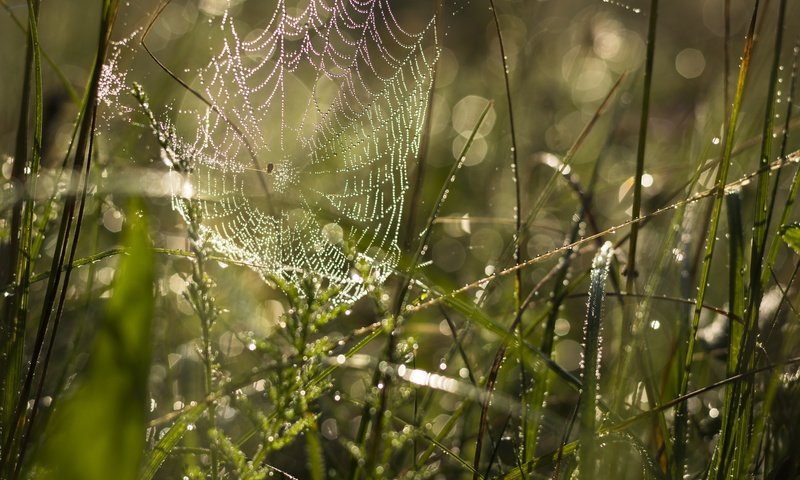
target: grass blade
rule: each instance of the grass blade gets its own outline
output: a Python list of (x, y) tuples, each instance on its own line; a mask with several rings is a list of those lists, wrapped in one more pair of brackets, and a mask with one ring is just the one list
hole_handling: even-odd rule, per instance
[[(637, 221), (641, 216), (642, 193), (642, 177), (644, 173), (644, 166), (648, 132), (652, 81), (655, 52), (656, 31), (658, 15), (658, 0), (651, 0), (650, 4), (647, 45), (644, 74), (641, 112), (640, 116), (635, 173), (633, 180), (633, 195), (631, 215), (632, 221), (629, 238), (627, 264), (624, 274), (626, 274), (626, 292), (635, 294), (638, 273), (636, 265), (636, 255), (640, 225)], [(625, 348), (635, 332), (636, 302), (627, 301), (623, 310), (622, 326), (619, 333), (620, 337), (619, 367), (618, 376), (622, 390), (630, 383), (630, 375), (625, 371), (628, 365), (631, 348)], [(617, 395), (612, 401), (612, 408), (616, 411), (621, 410), (624, 400), (624, 396)]]
[(207, 408), (205, 403), (200, 402), (190, 408), (182, 412), (174, 422), (170, 424), (168, 429), (148, 453), (143, 463), (143, 467), (139, 478), (142, 480), (153, 480), (164, 462), (169, 456), (188, 430), (189, 426), (194, 424), (201, 416)]
[[(516, 133), (513, 110), (509, 73), (508, 59), (496, 7), (494, 0), (489, 0), (490, 9), (497, 36), (501, 58), (507, 103), (511, 140), (511, 148), (512, 170), (515, 198), (515, 204), (514, 219), (515, 223), (514, 256), (514, 263), (519, 265), (522, 261), (521, 244), (522, 244), (521, 187), (520, 183)], [(516, 308), (519, 309), (521, 302), (521, 294), (522, 274), (519, 270), (515, 275), (515, 286), (514, 291)]]
[[(66, 197), (51, 265), (51, 271), (61, 271), (64, 265), (70, 265), (74, 261), (85, 201), (88, 191), (88, 176), (94, 144), (94, 133), (101, 68), (111, 41), (111, 33), (119, 5), (118, 0), (105, 0), (102, 5), (100, 29), (97, 48), (87, 93), (82, 106), (80, 130), (72, 168), (74, 173), (70, 179), (70, 191), (78, 192), (79, 183), (83, 185), (80, 197), (72, 194)], [(59, 275), (52, 275), (49, 279), (28, 368), (13, 413), (14, 428), (4, 441), (5, 451), (12, 451), (9, 445), (18, 444), (19, 451), (14, 470), (15, 477), (19, 475), (28, 441), (39, 406), (53, 345), (52, 339), (56, 337), (69, 283), (71, 269), (67, 268), (62, 283)], [(25, 406), (37, 378), (38, 384), (30, 413), (26, 415)], [(47, 341), (46, 336), (49, 329), (51, 341), (42, 361), (42, 354)]]
[(584, 343), (582, 385), (580, 400), (580, 419), (581, 428), (580, 439), (579, 462), (580, 478), (592, 479), (596, 472), (597, 456), (597, 436), (596, 414), (598, 406), (600, 367), (600, 362), (602, 351), (602, 317), (605, 298), (605, 286), (609, 271), (611, 261), (614, 256), (611, 242), (606, 242), (594, 258), (592, 266), (586, 321), (584, 327)]
[[(644, 80), (641, 114), (639, 126), (639, 135), (637, 148), (636, 167), (633, 185), (633, 198), (631, 219), (635, 220), (640, 217), (642, 198), (642, 177), (644, 173), (644, 166), (649, 119), (649, 111), (655, 51), (656, 30), (658, 15), (658, 0), (651, 0), (650, 6), (646, 57), (645, 61)], [(632, 222), (630, 232), (627, 271), (626, 292), (634, 292), (635, 280), (637, 275), (636, 264), (636, 253), (638, 240), (639, 222)], [(635, 312), (634, 305), (629, 304), (624, 319), (623, 333), (630, 333), (633, 328), (632, 324)]]
[[(754, 205), (754, 221), (750, 252), (749, 279), (745, 304), (745, 292), (735, 292), (740, 298), (735, 299), (736, 308), (744, 307), (744, 329), (735, 328), (731, 337), (731, 343), (735, 333), (739, 344), (729, 352), (729, 368), (734, 368), (729, 374), (739, 373), (755, 367), (755, 354), (758, 331), (759, 311), (765, 286), (762, 282), (764, 256), (772, 211), (768, 208), (771, 171), (769, 167), (770, 163), (775, 100), (785, 18), (786, 0), (780, 0), (771, 72), (768, 86), (766, 112), (763, 126), (756, 194)], [(720, 479), (732, 475), (738, 478), (748, 466), (744, 462), (748, 449), (753, 418), (751, 412), (753, 388), (752, 378), (731, 385), (726, 393), (726, 403), (723, 413), (723, 427), (715, 454), (719, 463), (711, 474)], [(738, 285), (730, 288), (741, 290), (742, 286)], [(743, 263), (740, 255), (737, 267)]]
[[(21, 462), (18, 446), (20, 429), (19, 401), (17, 394), (24, 366), (25, 334), (27, 320), (30, 268), (30, 252), (33, 218), (33, 196), (26, 196), (25, 192), (35, 188), (35, 181), (41, 159), (42, 125), (42, 86), (40, 49), (38, 33), (39, 1), (28, 0), (28, 39), (14, 159), (10, 178), (21, 195), (14, 205), (11, 217), (10, 241), (7, 248), (0, 251), (0, 280), (4, 285), (13, 284), (12, 295), (4, 298), (2, 331), (3, 339), (2, 352), (7, 359), (2, 378), (2, 450), (4, 454), (0, 460), (0, 475), (11, 478), (12, 472)], [(35, 92), (34, 103), (35, 114), (32, 151), (28, 151), (30, 96), (32, 88)]]
[[(784, 163), (787, 159), (787, 147), (791, 122), (793, 116), (795, 93), (800, 65), (800, 43), (797, 43), (793, 50), (793, 58), (790, 85), (788, 90), (787, 103), (784, 123), (782, 129), (782, 139), (778, 159)], [(780, 228), (788, 223), (800, 185), (800, 169), (796, 170), (785, 201), (780, 218), (777, 224)], [(761, 279), (762, 287), (766, 287), (777, 255), (781, 240), (779, 235), (774, 235), (764, 265)], [(779, 169), (774, 185), (774, 189), (770, 211), (773, 211), (779, 185), (780, 173)]]
[(312, 426), (306, 434), (306, 449), (308, 461), (308, 467), (311, 480), (324, 480), (326, 477), (326, 473), (324, 457), (322, 447), (320, 440), (320, 435), (316, 421), (311, 423)]
[[(729, 242), (729, 308), (731, 313), (743, 319), (744, 301), (744, 251), (743, 228), (741, 220), (742, 211), (741, 204), (741, 190), (735, 190), (725, 197), (728, 216)], [(729, 421), (733, 419), (735, 402), (733, 384), (726, 387), (722, 426), (720, 432), (720, 445), (714, 452), (708, 477), (710, 478), (723, 476), (724, 450), (723, 444), (731, 438), (733, 426)], [(727, 370), (728, 376), (735, 374), (744, 328), (741, 322), (731, 322), (728, 337), (728, 363)]]
[[(711, 267), (720, 219), (722, 206), (734, 143), (737, 123), (749, 70), (753, 50), (755, 29), (760, 0), (756, 0), (747, 35), (738, 78), (734, 102), (725, 134), (723, 156), (717, 176), (710, 224), (705, 243), (704, 254), (698, 288), (697, 301), (692, 317), (689, 334), (682, 353), (684, 358), (677, 395), (681, 397), (687, 393), (700, 317), (710, 277)], [(682, 477), (685, 462), (688, 422), (687, 403), (680, 403), (676, 411), (675, 420), (675, 444), (673, 449), (672, 476)]]

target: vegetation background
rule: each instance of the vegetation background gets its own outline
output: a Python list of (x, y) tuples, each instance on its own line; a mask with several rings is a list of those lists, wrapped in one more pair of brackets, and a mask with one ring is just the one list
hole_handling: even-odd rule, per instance
[[(793, 0), (554, 1), (484, 0), (441, 2), (439, 60), (419, 161), (408, 159), (411, 182), (398, 273), (353, 305), (338, 305), (310, 278), (306, 293), (216, 255), (197, 233), (203, 218), (184, 219), (173, 212), (157, 126), (147, 115), (163, 116), (188, 94), (138, 43), (143, 31), (154, 18), (147, 42), (154, 56), (175, 72), (201, 68), (219, 48), (208, 22), (218, 22), (227, 2), (202, 0), (143, 1), (77, 0), (54, 2), (3, 0), (0, 22), (1, 283), (3, 290), (0, 478), (686, 478), (798, 478), (798, 401), (797, 226), (798, 107), (794, 103), (800, 4)], [(125, 39), (126, 103), (97, 103), (101, 69)], [(262, 25), (276, 2), (239, 1), (229, 11), (241, 33)], [(409, 31), (422, 27), (438, 8), (422, 0), (390, 2)], [(123, 123), (104, 120), (130, 103)], [(417, 258), (423, 237), (428, 248)]]

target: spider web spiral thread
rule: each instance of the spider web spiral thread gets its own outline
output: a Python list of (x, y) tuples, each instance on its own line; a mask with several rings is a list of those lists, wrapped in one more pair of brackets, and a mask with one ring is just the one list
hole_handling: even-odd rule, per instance
[[(342, 287), (336, 301), (353, 301), (365, 293), (361, 277), (351, 273), (353, 261), (343, 245), (353, 245), (358, 259), (369, 263), (371, 276), (383, 282), (399, 261), (398, 238), (408, 184), (407, 165), (418, 153), (438, 53), (435, 16), (416, 34), (403, 29), (387, 0), (309, 0), (304, 8), (292, 8), (286, 0), (280, 0), (265, 28), (241, 37), (231, 16), (225, 13), (220, 26), (225, 35), (222, 48), (198, 74), (197, 84), (212, 106), (195, 112), (186, 124), (195, 132), (193, 141), (177, 140), (177, 147), (191, 153), (194, 169), (186, 175), (203, 215), (202, 232), (213, 248), (229, 258), (251, 264), (264, 278), (275, 275), (298, 286), (304, 279), (317, 278)], [(173, 192), (173, 207), (186, 218), (185, 189)]]

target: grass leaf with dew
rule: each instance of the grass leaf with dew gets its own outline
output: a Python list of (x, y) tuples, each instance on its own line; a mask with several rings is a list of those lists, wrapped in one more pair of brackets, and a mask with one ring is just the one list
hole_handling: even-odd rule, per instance
[(201, 416), (206, 409), (205, 403), (198, 403), (184, 411), (180, 415), (159, 438), (158, 442), (151, 448), (146, 457), (140, 478), (142, 480), (152, 480), (156, 475), (165, 461), (171, 454), (188, 430), (190, 425), (193, 425)]
[(587, 307), (587, 315), (584, 327), (584, 343), (582, 385), (580, 400), (580, 421), (581, 427), (579, 457), (579, 466), (580, 478), (591, 479), (596, 474), (597, 455), (597, 426), (596, 415), (598, 404), (600, 368), (600, 362), (602, 354), (602, 320), (605, 297), (605, 286), (609, 271), (611, 261), (614, 256), (612, 242), (606, 242), (601, 248), (593, 260)]
[(793, 250), (800, 255), (800, 223), (793, 223), (788, 225), (784, 225), (780, 230), (780, 234), (784, 242)]

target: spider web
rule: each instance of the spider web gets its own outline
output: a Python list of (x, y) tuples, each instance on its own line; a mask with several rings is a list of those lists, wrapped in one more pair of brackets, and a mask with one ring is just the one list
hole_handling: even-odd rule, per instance
[[(191, 152), (193, 168), (186, 176), (192, 187), (192, 197), (202, 211), (202, 233), (215, 251), (253, 266), (263, 277), (278, 276), (298, 286), (308, 278), (343, 287), (336, 300), (352, 301), (364, 294), (363, 279), (352, 270), (353, 260), (368, 262), (371, 277), (382, 283), (399, 261), (398, 238), (408, 183), (406, 166), (418, 153), (438, 51), (434, 17), (418, 33), (403, 29), (387, 0), (306, 0), (300, 8), (279, 0), (263, 30), (252, 30), (242, 37), (229, 14), (222, 16), (223, 47), (197, 75), (196, 87), (211, 104), (178, 122), (184, 148)], [(173, 192), (173, 206), (184, 218), (188, 218), (185, 188)]]

